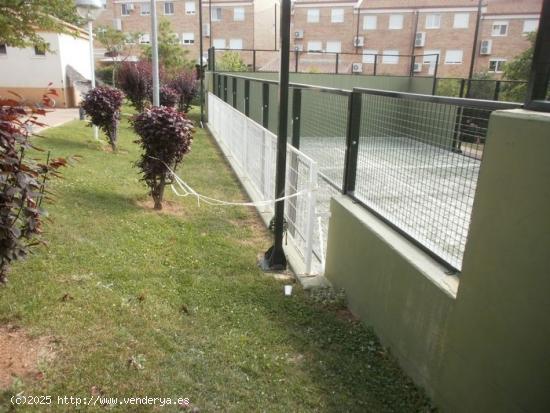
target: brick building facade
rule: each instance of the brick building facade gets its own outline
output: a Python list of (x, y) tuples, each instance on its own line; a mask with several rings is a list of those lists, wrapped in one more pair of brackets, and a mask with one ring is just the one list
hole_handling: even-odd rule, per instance
[[(467, 77), (470, 68), (478, 16), (478, 0), (360, 0), (356, 2), (341, 0), (296, 0), (293, 7), (292, 20), (291, 47), (295, 50), (306, 52), (302, 60), (310, 61), (310, 67), (335, 64), (330, 54), (316, 54), (315, 51), (342, 53), (339, 57), (339, 73), (349, 72), (355, 69), (367, 73), (406, 75), (411, 70), (420, 75), (434, 74), (436, 58), (439, 62), (437, 75), (441, 77)], [(512, 59), (528, 47), (527, 34), (537, 29), (542, 0), (484, 0), (482, 4), (478, 39), (476, 45), (474, 73), (483, 72), (492, 72), (498, 77), (502, 70), (503, 63)], [(356, 53), (363, 56), (346, 55), (346, 53)]]
[[(203, 30), (203, 46), (205, 55), (208, 48), (212, 46), (219, 48), (244, 49), (254, 49), (254, 0), (240, 0), (236, 1), (224, 0), (216, 0), (210, 5), (208, 0), (204, 0), (202, 4)], [(159, 0), (157, 4), (157, 15), (159, 20), (166, 19), (170, 22), (175, 34), (185, 49), (189, 51), (189, 57), (195, 60), (199, 54), (199, 38), (198, 0)], [(106, 8), (97, 20), (96, 25), (110, 25), (125, 32), (142, 32), (140, 43), (149, 43), (151, 22), (149, 0), (108, 0)]]

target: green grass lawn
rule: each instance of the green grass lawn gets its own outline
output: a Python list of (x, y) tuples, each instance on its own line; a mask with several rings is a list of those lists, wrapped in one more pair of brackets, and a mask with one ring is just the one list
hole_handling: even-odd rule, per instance
[[(47, 206), (52, 220), (46, 227), (47, 247), (37, 249), (31, 259), (14, 265), (8, 285), (0, 290), (0, 324), (17, 324), (34, 336), (53, 336), (57, 342), (55, 360), (41, 365), (43, 379), (27, 378), (15, 388), (0, 393), (0, 410), (10, 410), (9, 396), (22, 389), (28, 395), (61, 395), (89, 397), (93, 388), (108, 397), (138, 396), (186, 397), (202, 412), (413, 412), (429, 410), (429, 401), (401, 371), (392, 356), (381, 347), (373, 333), (348, 317), (334, 303), (318, 302), (296, 287), (293, 297), (284, 297), (282, 283), (262, 274), (256, 266), (256, 256), (270, 245), (270, 237), (252, 208), (198, 206), (194, 199), (177, 199), (168, 189), (169, 210), (159, 214), (147, 206), (147, 190), (133, 165), (139, 151), (126, 121), (121, 124), (120, 153), (111, 154), (91, 139), (91, 130), (78, 120), (46, 132), (47, 139), (38, 141), (41, 146), (52, 151), (52, 156), (82, 155), (82, 161), (64, 172), (64, 179), (52, 183), (58, 202)], [(193, 148), (179, 169), (180, 175), (199, 191), (207, 195), (232, 200), (245, 200), (244, 194), (211, 137), (205, 131), (197, 128)], [(110, 411), (152, 411), (152, 406), (101, 407)], [(60, 411), (56, 403), (27, 411)], [(172, 406), (161, 411), (182, 411)]]

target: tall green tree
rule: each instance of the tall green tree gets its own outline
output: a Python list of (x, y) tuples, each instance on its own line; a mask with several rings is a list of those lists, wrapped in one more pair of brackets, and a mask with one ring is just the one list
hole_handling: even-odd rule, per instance
[(66, 22), (79, 25), (81, 22), (77, 14), (74, 1), (64, 0), (0, 0), (0, 44), (6, 44), (13, 47), (18, 47), (39, 46), (47, 49), (48, 45), (41, 36), (37, 34), (37, 30), (46, 30), (61, 33), (71, 33), (72, 29), (63, 23)]
[[(193, 63), (187, 58), (188, 50), (185, 50), (181, 44), (177, 35), (168, 20), (164, 19), (159, 21), (158, 30), (158, 44), (159, 64), (169, 73), (175, 73), (185, 69), (189, 69), (193, 67)], [(151, 45), (143, 45), (143, 57), (150, 61), (152, 60), (152, 49)]]
[[(536, 38), (536, 32), (533, 32), (528, 35), (528, 39), (530, 42), (530, 46), (515, 58), (515, 59), (504, 65), (504, 80), (519, 80), (526, 81), (529, 79), (533, 58), (534, 50), (534, 46)], [(511, 83), (503, 85), (501, 95), (504, 100), (522, 102), (525, 100), (527, 85), (524, 83)]]

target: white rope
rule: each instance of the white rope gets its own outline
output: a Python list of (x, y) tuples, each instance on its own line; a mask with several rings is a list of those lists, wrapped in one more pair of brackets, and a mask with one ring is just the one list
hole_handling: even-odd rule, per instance
[(292, 194), (274, 199), (252, 202), (234, 202), (221, 200), (203, 195), (194, 190), (194, 189), (176, 174), (165, 162), (158, 158), (148, 156), (149, 158), (157, 160), (163, 163), (178, 186), (179, 190), (174, 186), (174, 183), (171, 184), (171, 188), (175, 195), (179, 197), (184, 197), (191, 196), (196, 198), (199, 206), (201, 201), (208, 205), (219, 206), (261, 206), (266, 205), (300, 196), (309, 192), (317, 189), (316, 187), (305, 189)]

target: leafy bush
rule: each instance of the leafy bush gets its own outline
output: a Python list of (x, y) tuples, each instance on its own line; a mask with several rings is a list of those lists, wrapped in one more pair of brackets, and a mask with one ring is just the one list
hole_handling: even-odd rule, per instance
[(117, 73), (117, 83), (121, 89), (125, 94), (137, 111), (141, 112), (152, 95), (152, 68), (150, 62), (139, 62), (135, 63), (129, 62), (125, 62), (120, 68)]
[(120, 90), (108, 87), (96, 87), (87, 93), (81, 105), (87, 114), (91, 119), (92, 123), (101, 129), (106, 134), (114, 152), (116, 150), (118, 126), (120, 118), (120, 109), (124, 98), (124, 94)]
[(459, 97), (460, 93), (460, 89), (461, 81), (460, 79), (448, 78), (441, 78), (437, 80), (437, 85), (436, 94), (440, 96)]
[[(42, 109), (24, 107), (20, 102), (13, 99), (0, 99), (0, 183), (2, 190), (0, 194), (0, 283), (6, 283), (11, 262), (27, 257), (32, 247), (43, 243), (40, 238), (42, 231), (42, 222), (47, 213), (40, 207), (44, 197), (47, 179), (51, 176), (59, 176), (57, 169), (66, 165), (68, 160), (64, 158), (48, 159), (43, 163), (26, 156), (29, 149), (33, 149), (31, 127), (43, 125), (36, 118), (47, 113)], [(47, 105), (51, 100), (46, 94), (43, 99), (43, 103)], [(58, 95), (52, 90), (48, 90), (49, 94)]]
[(240, 72), (247, 71), (247, 66), (241, 57), (240, 53), (233, 51), (224, 52), (216, 62), (216, 70), (221, 71), (238, 71)]
[(161, 106), (151, 108), (133, 117), (132, 124), (135, 131), (141, 138), (135, 142), (141, 146), (144, 151), (139, 161), (134, 164), (141, 170), (142, 178), (148, 186), (154, 201), (154, 208), (161, 211), (165, 185), (168, 183), (169, 173), (167, 166), (174, 170), (182, 161), (184, 155), (190, 151), (193, 135), (193, 124), (184, 113), (179, 112), (173, 108)]
[(190, 107), (193, 100), (198, 94), (199, 88), (199, 84), (197, 80), (194, 72), (188, 71), (190, 72), (182, 72), (176, 76), (169, 82), (169, 86), (177, 92), (179, 96), (178, 107), (179, 110), (187, 113)]
[(160, 88), (159, 95), (160, 105), (164, 106), (173, 107), (178, 103), (179, 99), (179, 95), (177, 91), (172, 88), (168, 86), (163, 86)]

